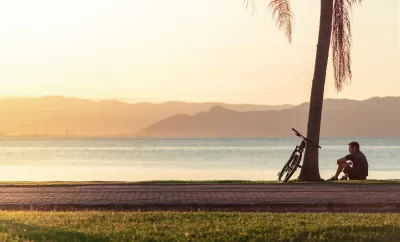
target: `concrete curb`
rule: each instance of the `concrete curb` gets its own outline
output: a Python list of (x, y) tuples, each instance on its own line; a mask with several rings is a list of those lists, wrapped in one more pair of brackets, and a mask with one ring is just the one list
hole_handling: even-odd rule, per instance
[(66, 203), (44, 204), (32, 204), (4, 203), (0, 204), (0, 210), (44, 211), (82, 211), (86, 210), (107, 211), (210, 211), (233, 212), (353, 212), (376, 213), (400, 213), (400, 202), (388, 203), (358, 203), (354, 204), (338, 203), (334, 203), (330, 202), (326, 203), (295, 203), (285, 202), (283, 203), (263, 203), (241, 204), (195, 204), (172, 204), (133, 204), (111, 203)]

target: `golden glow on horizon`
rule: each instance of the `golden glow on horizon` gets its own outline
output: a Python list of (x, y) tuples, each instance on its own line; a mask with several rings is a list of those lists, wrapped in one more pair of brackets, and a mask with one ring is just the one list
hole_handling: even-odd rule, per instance
[[(109, 98), (159, 102), (169, 100), (179, 100), (192, 102), (217, 101), (232, 103), (257, 103), (268, 104), (299, 103), (308, 101), (313, 70), (319, 18), (319, 1), (291, 1), (295, 15), (293, 42), (290, 46), (281, 32), (276, 29), (269, 13), (264, 12), (264, 1), (257, 1), (257, 10), (254, 16), (243, 8), (242, 0), (198, 0), (194, 1), (176, 0), (118, 0), (76, 1), (22, 0), (18, 1), (3, 1), (0, 5), (0, 64), (2, 68), (0, 75), (0, 96), (28, 96), (59, 95), (92, 98)], [(370, 0), (355, 8), (353, 22), (353, 83), (338, 95), (334, 89), (330, 62), (325, 97), (363, 99), (373, 96), (400, 96), (400, 45), (399, 0), (385, 0), (385, 4), (377, 0)]]

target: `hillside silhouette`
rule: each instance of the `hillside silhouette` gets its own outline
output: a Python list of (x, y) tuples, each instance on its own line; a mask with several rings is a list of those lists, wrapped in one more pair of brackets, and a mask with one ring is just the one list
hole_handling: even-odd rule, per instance
[(74, 98), (68, 98), (57, 96), (50, 96), (39, 98), (16, 98), (0, 99), (0, 136), (4, 136), (8, 135), (15, 136), (43, 137), (56, 136), (78, 137), (85, 136), (119, 136), (130, 135), (162, 119), (164, 119), (176, 114), (185, 114), (192, 115), (209, 109), (213, 106), (218, 105), (237, 111), (266, 110), (288, 108), (292, 105), (283, 105), (277, 106), (245, 104), (241, 105), (218, 103), (212, 102), (204, 103), (169, 102), (156, 104), (152, 103), (139, 103), (133, 104), (110, 100), (111, 101), (96, 101)]
[[(155, 123), (135, 134), (140, 137), (292, 137), (293, 135), (291, 128), (294, 127), (305, 134), (307, 122), (309, 103), (304, 103), (300, 105), (289, 109), (264, 111), (248, 111), (242, 112), (231, 110), (221, 106), (215, 106), (211, 108), (207, 112), (203, 112), (193, 115), (182, 114), (173, 116)], [(321, 131), (321, 136), (339, 137), (354, 136), (400, 136), (400, 113), (397, 111), (400, 107), (400, 97), (387, 97), (383, 98), (372, 98), (367, 100), (361, 101), (342, 99), (328, 99), (324, 101)]]

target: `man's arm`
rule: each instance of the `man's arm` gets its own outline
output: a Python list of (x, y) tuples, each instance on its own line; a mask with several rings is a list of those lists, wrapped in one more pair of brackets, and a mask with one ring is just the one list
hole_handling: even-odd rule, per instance
[[(353, 156), (354, 155), (351, 154), (347, 155), (344, 157), (337, 160), (337, 164), (343, 163), (348, 161), (348, 160), (352, 161), (353, 160)], [(352, 165), (352, 162), (351, 163)]]
[(345, 157), (341, 158), (337, 160), (337, 164), (343, 163), (347, 161), (347, 159), (348, 158)]

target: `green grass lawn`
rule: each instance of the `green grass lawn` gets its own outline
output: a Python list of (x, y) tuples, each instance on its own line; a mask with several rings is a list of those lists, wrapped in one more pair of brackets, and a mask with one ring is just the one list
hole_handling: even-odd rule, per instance
[(287, 213), (283, 214), (265, 213), (230, 213), (208, 212), (24, 212), (20, 211), (14, 212), (0, 211), (0, 241), (400, 241), (400, 214), (361, 214), (347, 213), (343, 214), (321, 213)]
[[(261, 181), (239, 180), (207, 180), (197, 181), (175, 180), (159, 180), (157, 181), (140, 181), (136, 182), (114, 181), (84, 181), (80, 182), (68, 181), (49, 181), (43, 182), (21, 181), (0, 181), (0, 186), (64, 186), (87, 185), (93, 185), (120, 184), (124, 185), (135, 184), (280, 184), (276, 181)], [(306, 183), (329, 184), (394, 184), (400, 185), (400, 179), (396, 179), (394, 180), (375, 180), (353, 181), (337, 181), (333, 182), (329, 181), (311, 182), (303, 182), (295, 180), (291, 180), (285, 184), (302, 184)]]

